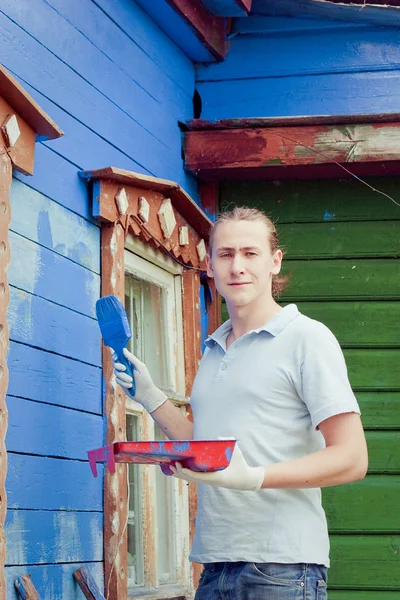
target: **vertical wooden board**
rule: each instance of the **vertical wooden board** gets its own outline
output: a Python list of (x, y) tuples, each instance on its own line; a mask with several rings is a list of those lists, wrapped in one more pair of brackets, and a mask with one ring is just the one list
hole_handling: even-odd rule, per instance
[(331, 535), (331, 566), (329, 576), (329, 585), (331, 589), (342, 588), (373, 590), (400, 590), (400, 537), (396, 535), (385, 536), (377, 535)]
[(35, 171), (33, 175), (28, 177), (19, 173), (15, 173), (15, 178), (25, 184), (37, 191), (46, 195), (63, 206), (88, 220), (92, 220), (89, 198), (85, 183), (76, 176), (77, 166), (66, 160), (44, 144), (38, 143), (35, 147)]
[(371, 429), (400, 429), (400, 393), (393, 392), (357, 392), (356, 396), (360, 406), (362, 419), (364, 428)]
[(358, 591), (347, 589), (343, 590), (329, 590), (329, 600), (398, 600), (399, 598), (398, 592), (382, 591), (383, 590), (375, 591)]
[(301, 302), (295, 302), (300, 312), (311, 318), (322, 322), (334, 333), (342, 347), (399, 347), (400, 343), (397, 326), (400, 319), (400, 303), (388, 301), (382, 302), (377, 301), (365, 302)]
[(285, 259), (345, 258), (368, 257), (398, 257), (400, 253), (399, 243), (400, 235), (400, 221), (364, 221), (360, 222), (338, 222), (281, 224), (279, 228), (280, 242), (285, 250)]
[[(6, 483), (9, 509), (44, 510), (101, 511), (103, 506), (102, 499), (103, 484), (102, 467), (98, 478), (94, 478), (88, 462), (49, 458), (9, 453), (9, 466)], [(29, 488), (29, 495), (25, 492)]]
[[(73, 577), (73, 572), (78, 568), (84, 565), (82, 562), (76, 563), (48, 565), (42, 565), (14, 566), (5, 568), (6, 588), (7, 600), (21, 600), (14, 587), (14, 581), (18, 576), (22, 576), (29, 573), (42, 600), (77, 600), (81, 600), (82, 596), (81, 592)], [(103, 566), (102, 562), (91, 562), (84, 563), (86, 567), (94, 577), (99, 588), (103, 590)]]
[(347, 366), (350, 382), (353, 388), (357, 390), (370, 390), (374, 389), (385, 390), (400, 390), (400, 371), (398, 367), (400, 356), (400, 350), (361, 350), (344, 350), (344, 354)]
[(10, 328), (10, 339), (22, 343), (70, 357), (97, 366), (101, 366), (101, 345), (99, 329), (96, 320), (18, 289), (11, 286), (10, 291), (10, 304), (7, 312), (7, 316)]
[(102, 373), (100, 368), (36, 349), (16, 342), (11, 342), (7, 361), (10, 374), (8, 394), (11, 395), (56, 405), (64, 406), (98, 414), (102, 414)]
[(103, 521), (102, 512), (43, 511), (9, 510), (7, 514), (6, 524), (7, 554), (6, 565), (25, 565), (45, 563), (49, 564), (94, 561), (101, 561), (103, 556), (103, 541), (102, 537)]
[[(400, 474), (400, 431), (366, 431), (366, 437), (368, 446), (369, 460), (369, 473), (385, 473)], [(400, 484), (400, 478), (395, 478), (391, 480), (395, 486), (398, 479)]]
[[(378, 194), (355, 179), (346, 179), (334, 180), (314, 180), (300, 181), (296, 180), (270, 181), (220, 182), (220, 201), (222, 210), (229, 210), (234, 204), (251, 206), (267, 212), (272, 217), (280, 232), (280, 226), (286, 223), (318, 222), (392, 220), (399, 221), (399, 207), (388, 199)], [(366, 178), (367, 183), (391, 196), (396, 200), (400, 201), (397, 178), (389, 177), (387, 178)]]
[(6, 447), (9, 452), (83, 460), (87, 461), (87, 451), (104, 445), (104, 425), (102, 416), (77, 411), (65, 408), (8, 396), (7, 403), (9, 414), (9, 422), (6, 440)]
[(57, 254), (10, 231), (11, 261), (8, 273), (9, 281), (11, 285), (89, 316), (95, 317), (95, 303), (100, 294), (100, 276)]
[(283, 274), (293, 273), (286, 291), (282, 295), (282, 301), (295, 300), (358, 300), (369, 299), (373, 297), (377, 300), (396, 300), (400, 298), (400, 261), (393, 259), (358, 259), (346, 260), (337, 259), (333, 260), (287, 261), (283, 264)]
[(98, 227), (90, 223), (14, 178), (10, 190), (10, 198), (12, 209), (11, 230), (41, 245), (62, 255), (96, 273), (100, 273), (100, 231)]
[(400, 533), (400, 513), (399, 509), (400, 477), (380, 475), (368, 475), (364, 480), (346, 485), (327, 488), (323, 489), (323, 505), (327, 516), (329, 531), (333, 533), (396, 533)]
[[(400, 95), (400, 75), (398, 71), (386, 70), (381, 72), (324, 74), (312, 76), (295, 76), (261, 79), (198, 83), (197, 87), (202, 99), (202, 111), (201, 118), (207, 120), (240, 118), (294, 116), (379, 114), (398, 111)], [(342, 171), (338, 168), (338, 177), (344, 176)]]

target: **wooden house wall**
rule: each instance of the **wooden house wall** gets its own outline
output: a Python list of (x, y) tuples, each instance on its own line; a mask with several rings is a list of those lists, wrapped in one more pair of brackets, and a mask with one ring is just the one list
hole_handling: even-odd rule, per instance
[(257, 117), (371, 114), (378, 113), (400, 112), (400, 50), (398, 28), (380, 27), (354, 22), (342, 22), (316, 17), (312, 18), (296, 17), (289, 18), (254, 15), (246, 18), (236, 19), (228, 55), (223, 63), (200, 66), (197, 72), (197, 87), (202, 103), (201, 118), (206, 120)]
[(91, 0), (3, 0), (0, 5), (0, 60), (65, 132), (65, 137), (52, 143), (37, 143), (34, 177), (16, 175), (12, 185), (11, 262), (8, 275), (11, 288), (9, 315), (10, 331), (7, 447), (9, 455), (7, 483), (8, 509), (7, 524), (7, 600), (17, 598), (13, 585), (14, 576), (29, 572), (42, 598), (54, 600), (70, 600), (80, 595), (71, 573), (85, 562), (101, 585), (103, 548), (103, 481), (92, 477), (85, 452), (104, 443), (104, 429), (100, 342), (94, 309), (100, 290), (100, 230), (91, 216), (90, 192), (78, 177), (78, 170), (114, 166), (176, 181), (196, 199), (196, 183), (182, 171), (181, 136), (177, 121), (192, 118), (192, 99), (194, 88), (194, 69), (192, 63), (132, 0)]

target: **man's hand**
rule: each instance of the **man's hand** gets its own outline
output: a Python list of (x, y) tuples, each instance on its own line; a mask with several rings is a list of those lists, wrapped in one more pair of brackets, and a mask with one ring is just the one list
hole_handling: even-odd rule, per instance
[(127, 368), (119, 362), (116, 354), (112, 354), (114, 362), (113, 366), (117, 384), (123, 388), (126, 394), (134, 400), (142, 405), (148, 413), (152, 413), (167, 400), (167, 396), (163, 391), (156, 387), (145, 364), (140, 361), (137, 357), (132, 354), (125, 348), (123, 351), (124, 355), (135, 368), (134, 373), (136, 388), (136, 392), (134, 396), (129, 391), (132, 386), (132, 378), (124, 372)]
[[(237, 443), (236, 443), (230, 463), (226, 469), (220, 471), (210, 472), (196, 472), (182, 467), (181, 463), (177, 462), (175, 466), (170, 466), (175, 476), (188, 482), (203, 483), (219, 487), (247, 491), (259, 491), (263, 483), (265, 470), (263, 466), (257, 467), (252, 467), (247, 464)], [(222, 440), (227, 438), (218, 438)]]

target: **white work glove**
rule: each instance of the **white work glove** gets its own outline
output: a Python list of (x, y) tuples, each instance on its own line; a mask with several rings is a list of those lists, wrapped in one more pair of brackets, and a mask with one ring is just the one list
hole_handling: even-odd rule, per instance
[[(247, 464), (237, 443), (236, 443), (229, 466), (223, 470), (211, 472), (197, 472), (183, 467), (181, 463), (177, 462), (174, 466), (170, 464), (170, 468), (176, 477), (184, 480), (188, 482), (199, 483), (204, 483), (213, 486), (246, 491), (259, 491), (263, 483), (265, 470), (262, 466), (256, 467), (252, 467)], [(220, 439), (233, 439), (231, 438), (217, 438)]]
[(125, 348), (123, 352), (128, 361), (135, 367), (134, 374), (136, 389), (134, 396), (129, 392), (132, 387), (132, 377), (125, 373), (126, 367), (118, 362), (118, 356), (113, 352), (113, 366), (117, 384), (121, 386), (129, 397), (142, 405), (148, 413), (151, 413), (164, 403), (167, 399), (166, 395), (163, 391), (156, 387), (145, 364)]

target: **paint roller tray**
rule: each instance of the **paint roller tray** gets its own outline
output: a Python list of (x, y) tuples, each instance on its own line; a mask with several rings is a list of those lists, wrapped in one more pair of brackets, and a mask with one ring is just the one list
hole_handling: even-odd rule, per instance
[(182, 463), (184, 467), (197, 471), (215, 471), (224, 469), (229, 465), (236, 440), (228, 439), (226, 440), (185, 440), (163, 441), (118, 442), (96, 449), (88, 451), (89, 462), (93, 475), (97, 477), (96, 462), (105, 462), (111, 473), (115, 473), (115, 463), (154, 464), (159, 464), (166, 475), (172, 475), (169, 465), (178, 461)]

